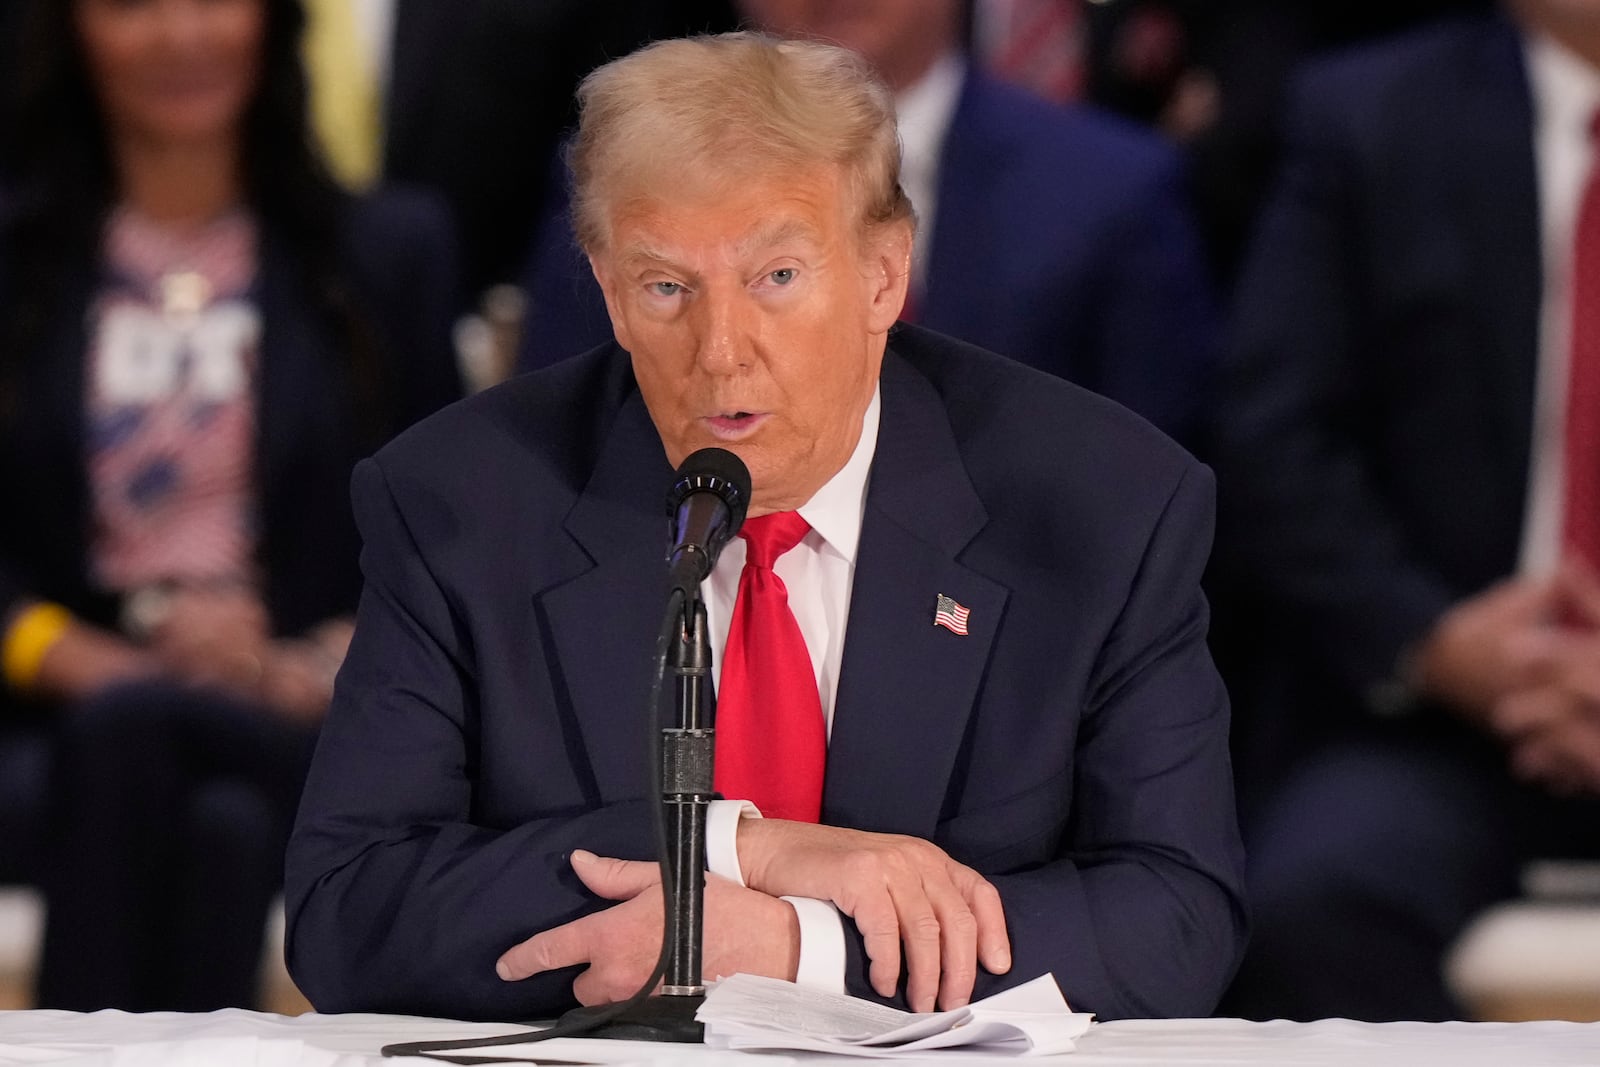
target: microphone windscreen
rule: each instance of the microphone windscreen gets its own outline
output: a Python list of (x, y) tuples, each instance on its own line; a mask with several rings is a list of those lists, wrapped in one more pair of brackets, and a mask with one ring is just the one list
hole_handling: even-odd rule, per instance
[(751, 478), (745, 463), (731, 451), (716, 447), (707, 447), (692, 453), (679, 466), (667, 498), (667, 513), (674, 516), (683, 502), (692, 493), (706, 491), (716, 493), (724, 502), (730, 511), (729, 536), (735, 534), (743, 523), (748, 507), (751, 490)]

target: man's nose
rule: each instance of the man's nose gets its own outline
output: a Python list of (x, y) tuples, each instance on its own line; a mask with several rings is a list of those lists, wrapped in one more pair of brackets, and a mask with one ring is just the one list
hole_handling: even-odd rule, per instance
[(699, 313), (697, 361), (705, 371), (715, 374), (736, 374), (749, 366), (753, 357), (751, 310), (737, 293), (713, 291), (706, 293), (696, 309)]

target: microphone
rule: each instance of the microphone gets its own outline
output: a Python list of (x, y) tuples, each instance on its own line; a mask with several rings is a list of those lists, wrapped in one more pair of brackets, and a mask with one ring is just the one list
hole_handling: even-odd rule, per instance
[(747, 467), (738, 456), (727, 450), (713, 447), (699, 450), (687, 457), (677, 471), (666, 498), (671, 544), (667, 557), (672, 584), (692, 596), (713, 567), (723, 547), (742, 525), (747, 511), (752, 485)]

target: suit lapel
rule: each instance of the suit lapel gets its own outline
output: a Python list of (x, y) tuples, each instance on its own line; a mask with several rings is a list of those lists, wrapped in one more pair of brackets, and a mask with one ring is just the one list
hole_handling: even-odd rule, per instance
[(672, 470), (639, 394), (633, 390), (621, 406), (589, 482), (566, 519), (564, 527), (593, 564), (535, 594), (536, 607), (554, 638), (563, 681), (575, 706), (584, 710), (578, 720), (601, 799), (606, 802), (640, 796), (644, 789), (649, 725), (645, 710), (655, 638), (666, 603), (666, 522), (663, 500)]
[[(932, 837), (1007, 597), (1006, 589), (958, 562), (957, 556), (988, 519), (957, 452), (943, 403), (926, 379), (892, 352), (886, 357), (882, 379), (882, 420), (868, 493), (829, 751), (823, 806), (824, 822)], [(966, 637), (933, 624), (936, 597), (942, 592), (970, 610)]]

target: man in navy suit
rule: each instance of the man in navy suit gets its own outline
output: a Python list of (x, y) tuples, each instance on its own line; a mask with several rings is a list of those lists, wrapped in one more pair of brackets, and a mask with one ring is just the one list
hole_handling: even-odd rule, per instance
[[(709, 829), (704, 974), (761, 973), (927, 1008), (948, 1007), (1051, 971), (1074, 1006), (1107, 1017), (1205, 1014), (1232, 973), (1244, 935), (1224, 693), (1206, 650), (1207, 609), (1198, 584), (1209, 548), (1213, 488), (1206, 470), (1140, 419), (1063, 381), (917, 327), (895, 327), (907, 289), (914, 219), (899, 179), (892, 101), (856, 55), (838, 47), (736, 35), (662, 43), (607, 66), (586, 81), (574, 159), (578, 224), (620, 342), (506, 384), (423, 423), (360, 468), (353, 485), (367, 582), (353, 643), (321, 741), (288, 858), (289, 966), (317, 1008), (514, 1019), (626, 996), (650, 974), (662, 925), (644, 763), (649, 652), (666, 593), (662, 494), (685, 455), (711, 444), (734, 450), (752, 471), (751, 518), (795, 512), (811, 529), (774, 565), (809, 656), (826, 736), (819, 823), (757, 817), (736, 798), (714, 804)], [(736, 538), (703, 586), (719, 670), (746, 548)], [(944, 600), (965, 611), (960, 627), (935, 625)]]
[(1576, 224), (1593, 163), (1589, 125), (1600, 103), (1600, 3), (1520, 0), (1504, 15), (1454, 20), (1312, 66), (1293, 97), (1287, 165), (1244, 276), (1222, 425), (1223, 543), (1279, 614), (1268, 724), (1294, 726), (1267, 802), (1246, 820), (1256, 935), (1228, 1008), (1251, 1017), (1437, 1019), (1460, 1016), (1441, 975), (1444, 951), (1476, 912), (1517, 891), (1518, 867), (1530, 857), (1593, 850), (1600, 809), (1600, 585), (1562, 530), (1565, 403), (1574, 314), (1600, 297), (1573, 284)]
[[(1189, 212), (1181, 159), (1155, 136), (1086, 107), (1061, 108), (993, 78), (971, 65), (959, 46), (964, 5), (957, 0), (881, 0), (852, 4), (818, 4), (803, 0), (739, 0), (750, 23), (783, 37), (835, 41), (864, 55), (894, 92), (905, 153), (903, 179), (922, 222), (906, 318), (1027, 363), (1117, 400), (1184, 444), (1195, 445), (1211, 396), (1216, 320), (1204, 258)], [(520, 353), (523, 368), (544, 366), (610, 339), (610, 324), (589, 268), (571, 233), (561, 181), (556, 180), (537, 235), (524, 284), (531, 300)]]

